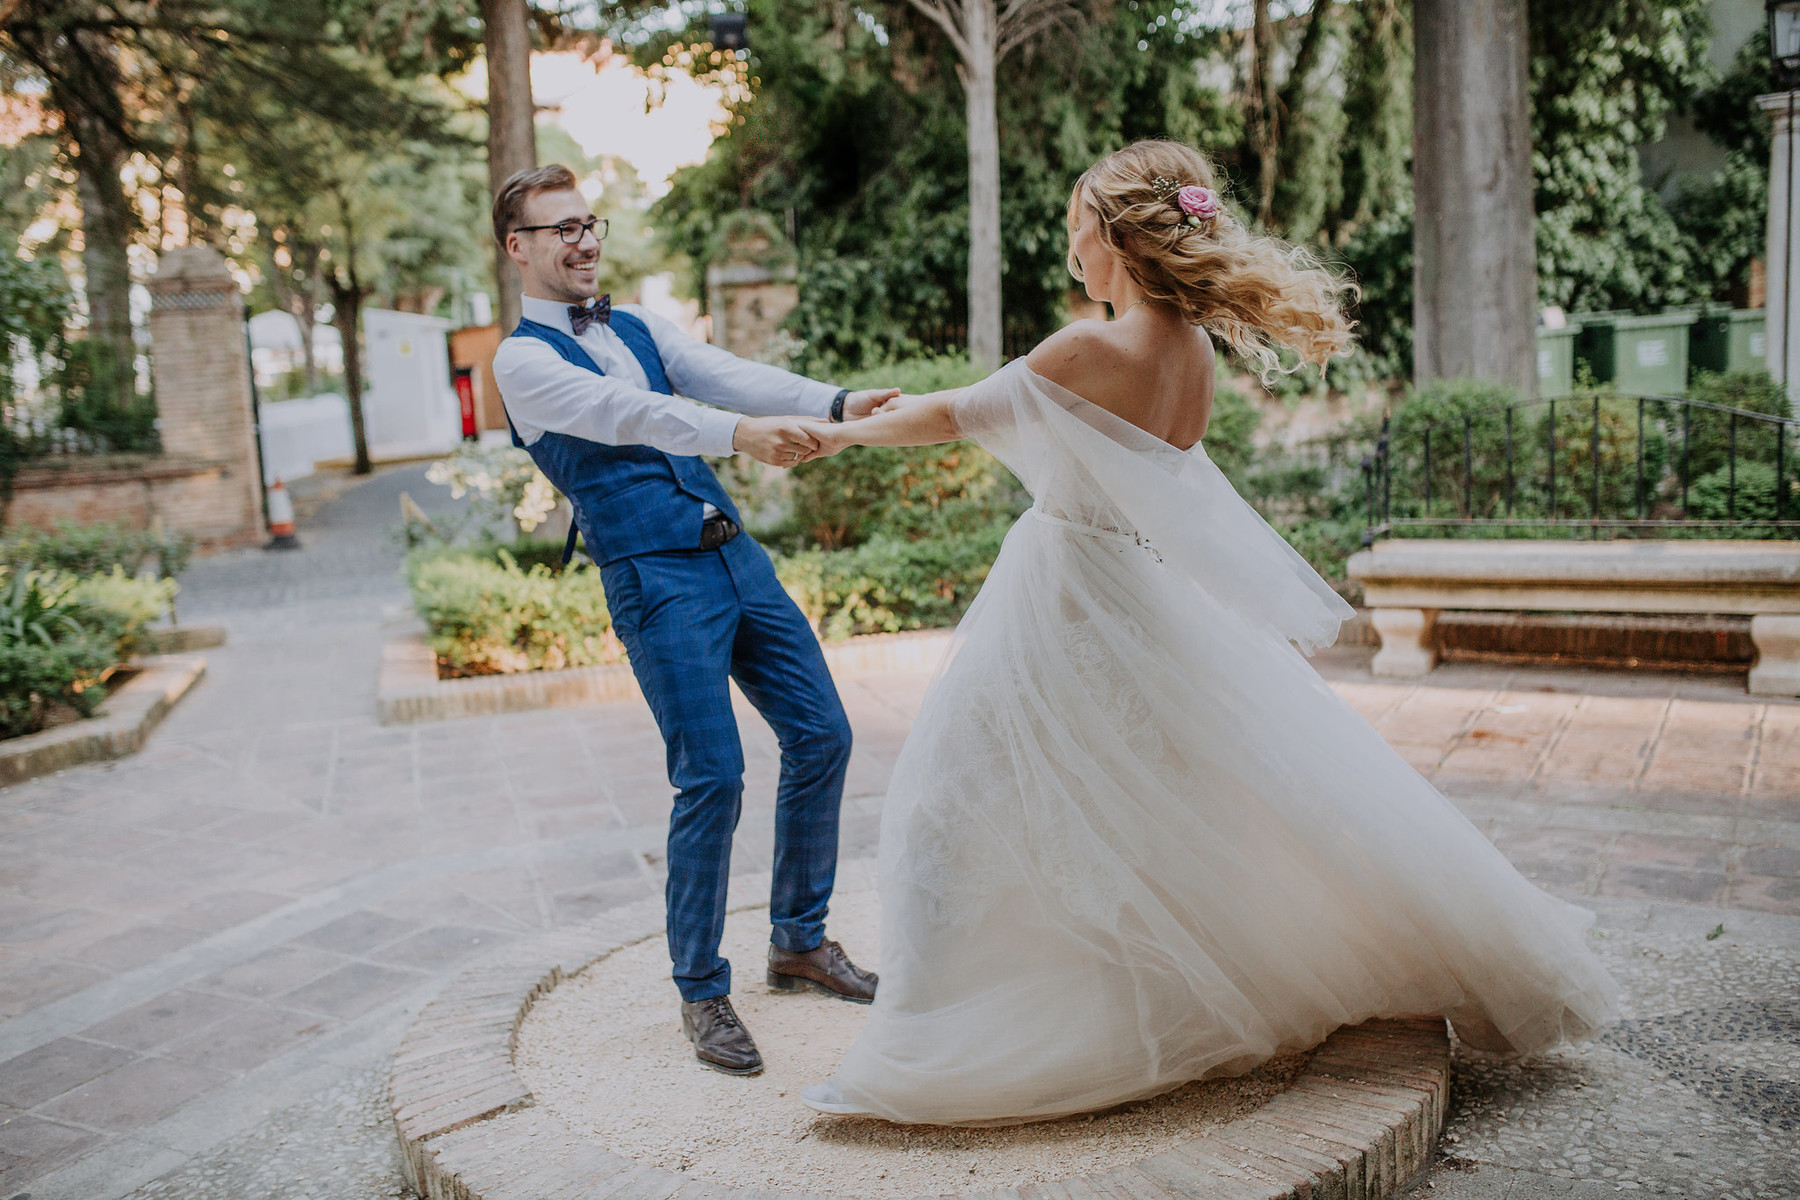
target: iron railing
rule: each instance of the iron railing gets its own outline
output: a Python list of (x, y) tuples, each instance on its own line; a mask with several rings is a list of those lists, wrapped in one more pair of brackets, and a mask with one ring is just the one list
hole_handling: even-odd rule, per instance
[(1775, 415), (1680, 397), (1595, 393), (1480, 408), (1426, 422), (1384, 416), (1376, 449), (1362, 461), (1367, 503), (1365, 546), (1380, 536), (1418, 536), (1437, 530), (1448, 536), (1515, 536), (1666, 537), (1709, 530), (1725, 536), (1800, 537), (1800, 417)]

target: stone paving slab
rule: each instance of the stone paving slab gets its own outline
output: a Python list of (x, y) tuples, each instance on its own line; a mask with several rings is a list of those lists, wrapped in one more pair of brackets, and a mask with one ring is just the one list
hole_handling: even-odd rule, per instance
[[(376, 721), (376, 665), (388, 640), (416, 629), (398, 569), (398, 493), (405, 489), (430, 510), (444, 495), (413, 469), (383, 473), (302, 514), (302, 551), (198, 560), (183, 579), (182, 621), (226, 626), (229, 644), (208, 653), (207, 674), (134, 757), (51, 774), (0, 790), (0, 1079), (55, 1042), (102, 1054), (97, 1072), (19, 1107), (0, 1084), (0, 1197), (118, 1198), (366, 1200), (404, 1187), (381, 1086), (408, 1023), (451, 978), (547, 930), (570, 927), (659, 892), (669, 794), (653, 721), (638, 702), (385, 728)], [(1783, 961), (1800, 936), (1800, 706), (1749, 699), (1735, 676), (1447, 664), (1421, 684), (1373, 680), (1366, 649), (1330, 650), (1315, 660), (1325, 678), (1539, 883), (1602, 913), (1602, 951), (1658, 1019), (1720, 1005), (1724, 986), (1759, 1003), (1800, 984), (1733, 964)], [(1635, 1161), (1635, 1141), (1689, 1151), (1716, 1176), (1800, 1197), (1800, 1184), (1771, 1186), (1755, 1138), (1726, 1138), (1716, 1101), (1690, 1098), (1668, 1067), (1601, 1046), (1581, 1076), (1471, 1073), (1459, 1054), (1450, 1130), (1463, 1097), (1483, 1104), (1480, 1171), (1433, 1170), (1437, 1189), (1501, 1176), (1557, 1187), (1534, 1147), (1504, 1139), (1536, 1119), (1524, 1095), (1571, 1127), (1562, 1149), (1591, 1156), (1593, 1172), (1634, 1170), (1643, 1190), (1675, 1189), (1675, 1160)], [(873, 853), (889, 771), (926, 688), (925, 672), (844, 672), (837, 679), (857, 734), (841, 838), (847, 857)], [(128, 1128), (49, 1108), (86, 1083), (150, 1058), (218, 1071), (224, 1080), (166, 1115)], [(740, 707), (749, 779), (734, 864), (741, 875), (768, 870), (777, 746), (753, 712)], [(194, 992), (247, 1004), (144, 1050), (100, 1041), (91, 1031), (125, 1012)], [(1780, 1037), (1724, 1028), (1713, 1052), (1779, 1058)], [(334, 975), (382, 982), (371, 1008), (348, 1006), (318, 983)], [(1141, 1172), (1094, 1186), (1097, 1196), (1167, 1200)], [(1619, 1120), (1674, 1121), (1663, 1132), (1623, 1134)], [(1495, 745), (1516, 756), (1516, 775), (1486, 752)], [(1667, 913), (1689, 914), (1699, 931), (1676, 927)], [(1616, 1112), (1591, 1107), (1605, 1089)], [(1718, 959), (1689, 958), (1690, 942)]]
[[(632, 1163), (576, 1133), (553, 1112), (539, 1107), (512, 1063), (517, 1029), (535, 1001), (577, 970), (594, 969), (614, 950), (662, 932), (662, 906), (651, 900), (527, 942), (453, 982), (414, 1022), (394, 1059), (389, 1101), (410, 1184), (432, 1200), (538, 1200), (550, 1196), (712, 1196), (733, 1189)], [(1167, 1200), (1306, 1200), (1352, 1196), (1373, 1200), (1392, 1195), (1430, 1162), (1444, 1117), (1449, 1073), (1449, 1040), (1441, 1017), (1369, 1022), (1329, 1037), (1289, 1088), (1253, 1114), (1135, 1165), (1136, 1174), (1159, 1182)], [(1021, 1197), (1066, 1197), (1107, 1190), (1118, 1171), (1018, 1188)], [(733, 880), (734, 909), (759, 906), (771, 880), (764, 876)], [(841, 874), (870, 886), (873, 865), (852, 863)]]

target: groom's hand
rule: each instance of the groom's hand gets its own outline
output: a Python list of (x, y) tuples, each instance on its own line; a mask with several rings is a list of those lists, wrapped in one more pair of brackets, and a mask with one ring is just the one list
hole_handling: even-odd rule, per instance
[(779, 468), (791, 467), (811, 456), (818, 448), (816, 440), (808, 430), (806, 420), (796, 417), (744, 417), (739, 420), (733, 435), (733, 449), (750, 455), (760, 461)]
[(846, 421), (860, 419), (881, 411), (883, 405), (900, 395), (900, 389), (886, 388), (888, 389), (870, 389), (851, 393), (846, 397), (844, 407), (844, 417)]

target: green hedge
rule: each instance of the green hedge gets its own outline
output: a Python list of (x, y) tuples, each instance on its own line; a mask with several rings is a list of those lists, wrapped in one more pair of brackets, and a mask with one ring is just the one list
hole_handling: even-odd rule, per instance
[[(405, 567), (416, 611), (428, 626), (432, 648), (441, 663), (459, 674), (486, 674), (593, 665), (623, 659), (623, 648), (612, 632), (599, 572), (591, 568), (560, 573), (541, 563), (524, 569), (507, 550), (456, 549), (414, 552)], [(851, 550), (815, 550), (776, 556), (776, 574), (824, 639), (953, 625), (959, 620), (986, 577), (1009, 525), (1000, 522), (972, 532), (914, 541), (881, 536)]]
[(127, 576), (136, 576), (151, 565), (161, 578), (171, 578), (185, 569), (195, 545), (192, 536), (135, 529), (118, 522), (82, 524), (61, 520), (49, 531), (23, 526), (0, 533), (0, 564), (18, 569), (48, 568), (85, 576), (106, 573), (119, 566)]
[(823, 638), (834, 640), (858, 634), (879, 633), (955, 625), (988, 575), (1009, 524), (999, 522), (978, 530), (915, 541), (882, 536), (850, 550), (813, 550), (779, 557), (776, 569), (782, 582)]
[(463, 550), (416, 552), (407, 560), (406, 571), (416, 610), (429, 627), (433, 650), (443, 664), (461, 674), (487, 674), (596, 665), (620, 660), (623, 651), (612, 629), (598, 570), (557, 572), (541, 562), (524, 569), (504, 548), (492, 554)]

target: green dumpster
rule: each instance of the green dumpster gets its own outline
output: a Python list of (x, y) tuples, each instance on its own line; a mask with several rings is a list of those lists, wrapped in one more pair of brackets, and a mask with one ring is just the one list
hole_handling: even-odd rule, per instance
[(1690, 308), (1639, 316), (1610, 313), (1579, 314), (1582, 331), (1575, 346), (1576, 359), (1586, 362), (1595, 380), (1627, 394), (1680, 395), (1687, 385), (1689, 337), (1697, 311)]
[(1580, 323), (1571, 322), (1559, 329), (1541, 328), (1537, 329), (1537, 368), (1538, 394), (1540, 398), (1553, 399), (1568, 396), (1572, 392), (1574, 356), (1576, 341), (1583, 328)]
[(1702, 313), (1693, 326), (1690, 354), (1692, 369), (1719, 373), (1764, 367), (1766, 363), (1765, 313), (1763, 309), (1740, 309), (1727, 312)]

